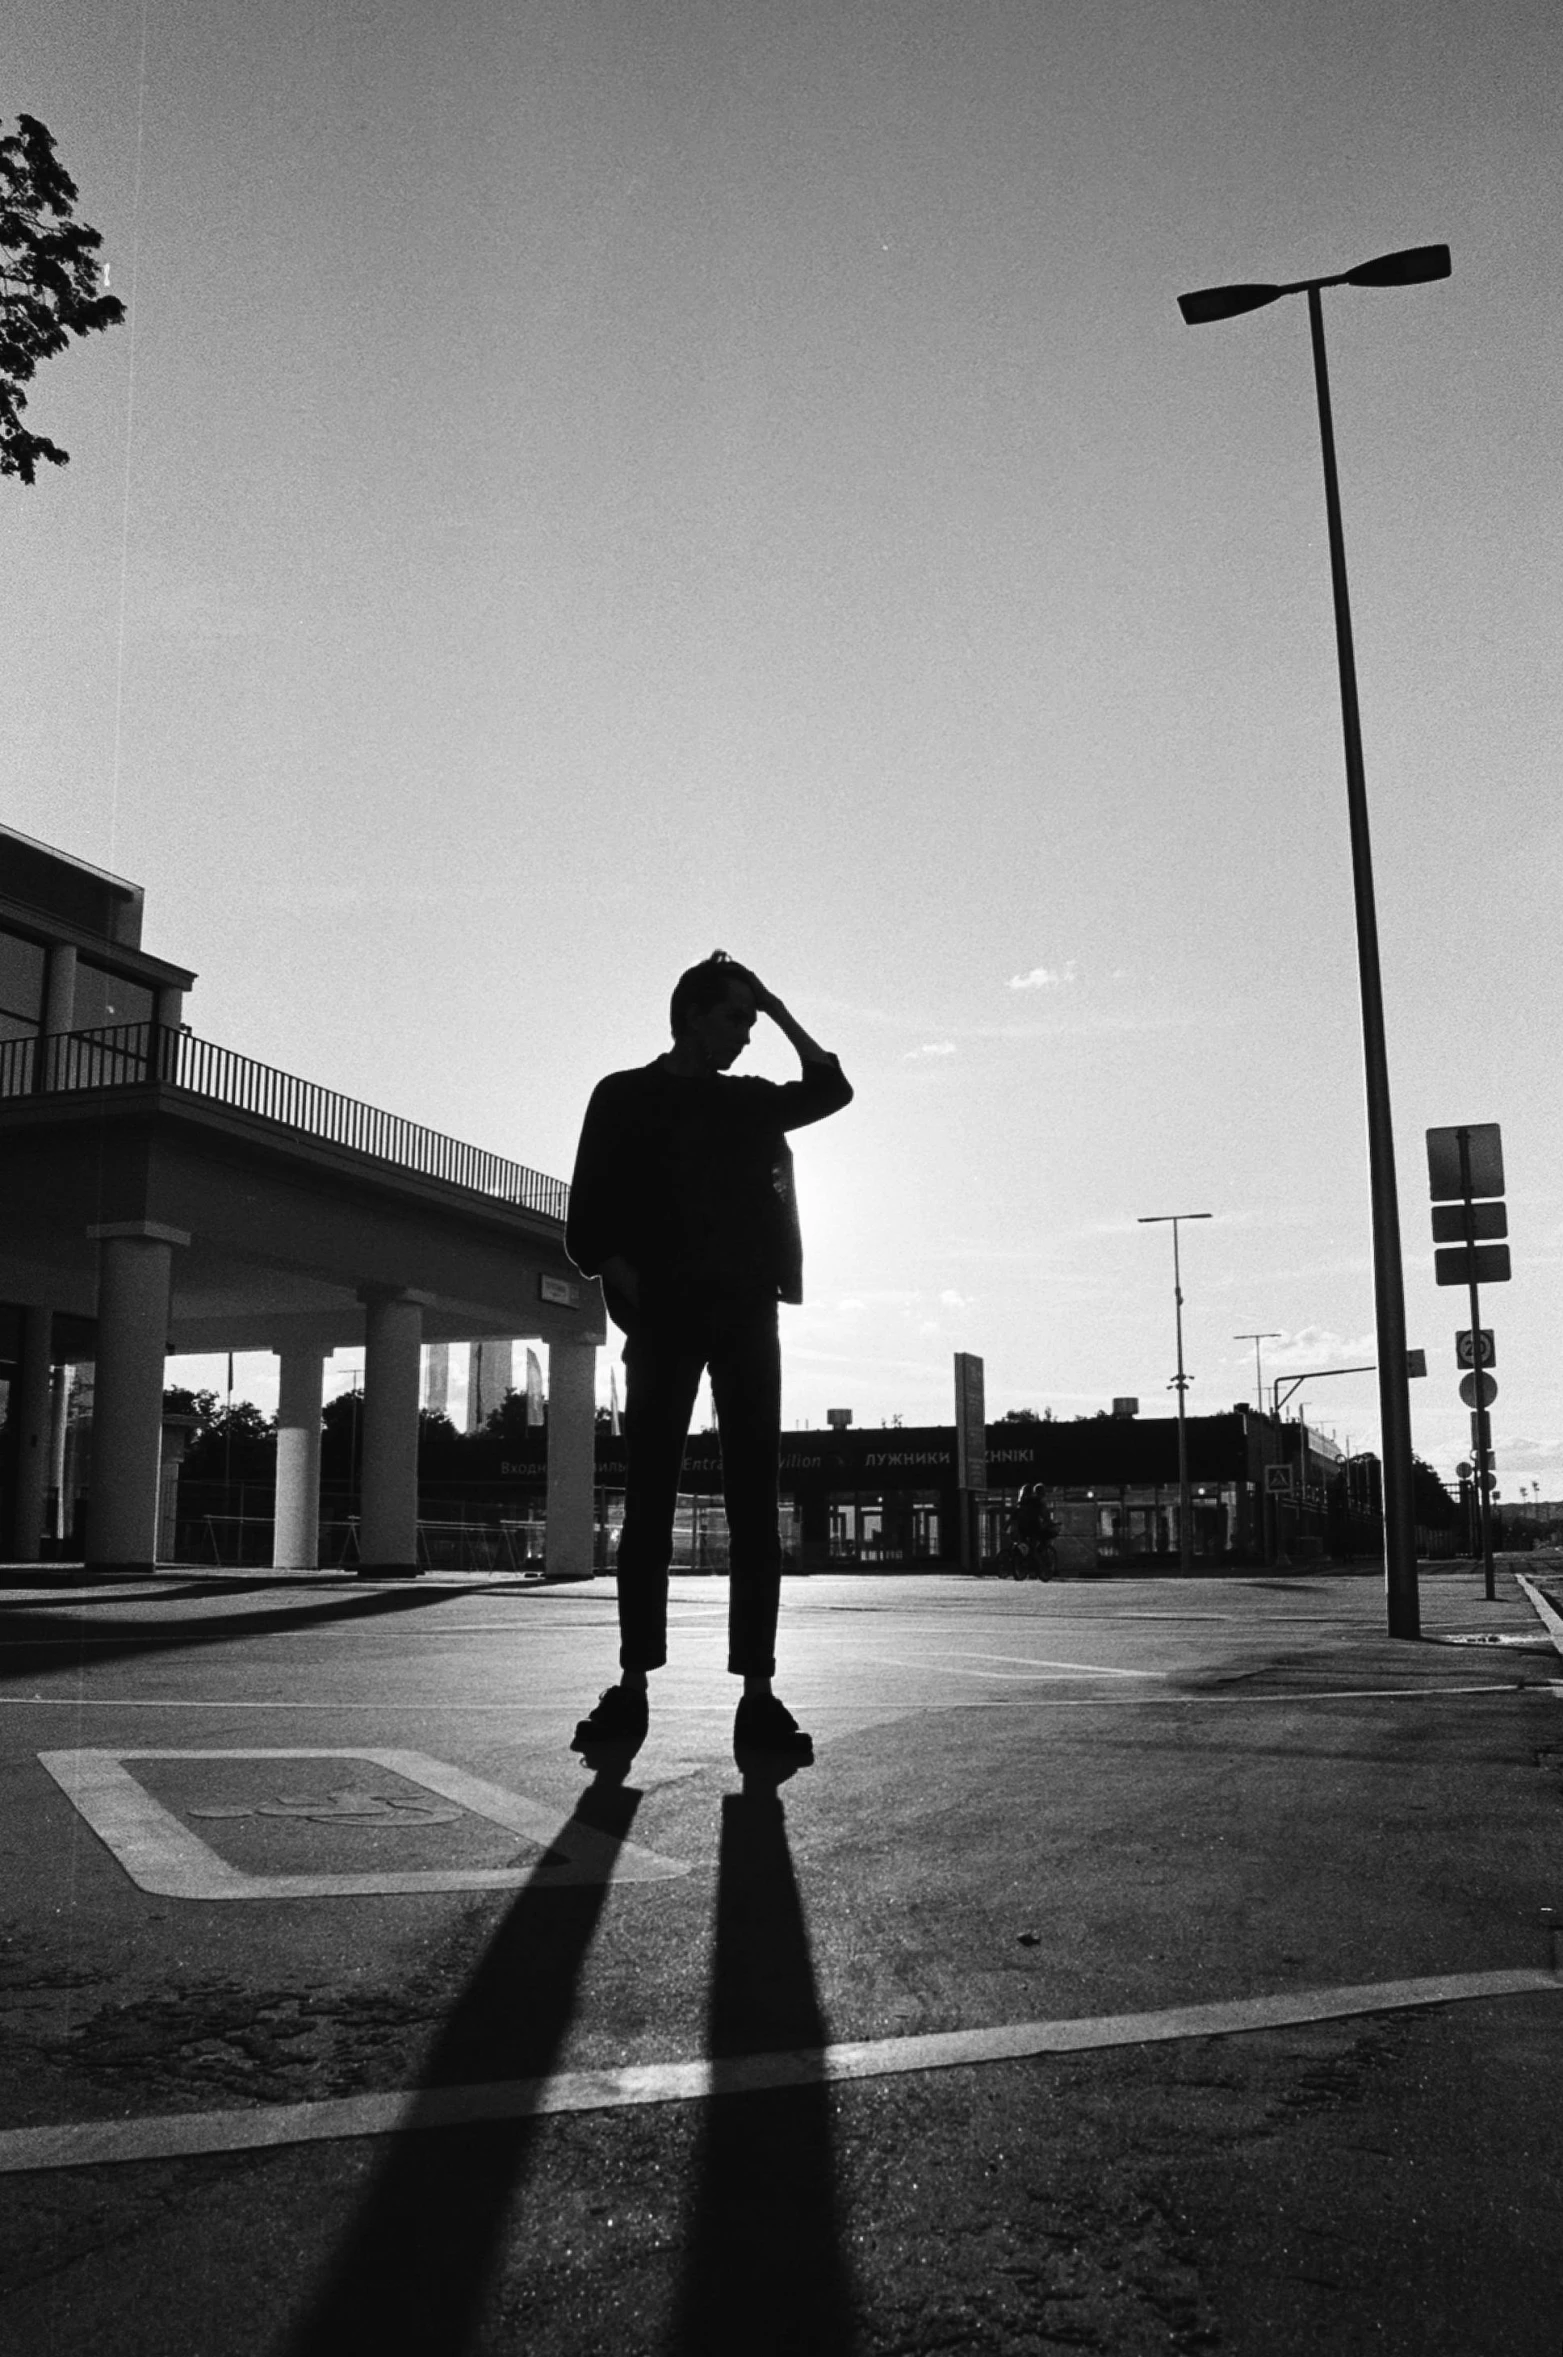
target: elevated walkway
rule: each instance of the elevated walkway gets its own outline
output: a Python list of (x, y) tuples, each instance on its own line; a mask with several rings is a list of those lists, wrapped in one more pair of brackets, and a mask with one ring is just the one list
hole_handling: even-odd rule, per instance
[(156, 1558), (165, 1353), (270, 1349), (282, 1360), (276, 1541), (278, 1565), (314, 1564), (323, 1360), (347, 1345), (365, 1349), (362, 1562), (366, 1574), (412, 1576), (417, 1568), (416, 1448), (421, 1344), (489, 1337), (534, 1337), (549, 1349), (548, 1557), (553, 1574), (591, 1570), (595, 1352), (606, 1332), (599, 1289), (580, 1280), (563, 1251), (567, 1190), (560, 1181), (202, 1040), (183, 1028), (151, 1021), (0, 1043), (0, 1305), (11, 1305), (20, 1445), (11, 1544), (18, 1555), (39, 1526), (46, 1476), (50, 1368), (63, 1354), (95, 1364), (89, 1567), (142, 1575)]

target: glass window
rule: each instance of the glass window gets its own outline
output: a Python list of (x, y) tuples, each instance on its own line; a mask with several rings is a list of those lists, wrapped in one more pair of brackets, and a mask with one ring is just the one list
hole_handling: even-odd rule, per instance
[(150, 1022), (154, 1009), (151, 990), (120, 977), (85, 959), (77, 960), (73, 1028), (79, 1031)]
[(11, 1018), (20, 1029), (7, 1028), (3, 1036), (21, 1036), (38, 1025), (41, 1020), (44, 982), (45, 952), (41, 945), (0, 929), (0, 1013)]

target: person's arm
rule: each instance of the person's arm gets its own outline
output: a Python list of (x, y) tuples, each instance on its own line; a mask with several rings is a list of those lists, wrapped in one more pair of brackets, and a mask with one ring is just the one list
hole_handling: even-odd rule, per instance
[(594, 1088), (583, 1123), (571, 1183), (565, 1242), (568, 1255), (585, 1276), (601, 1276), (621, 1254), (627, 1227), (625, 1125), (622, 1092), (611, 1077)]
[(630, 1221), (633, 1156), (627, 1150), (627, 1111), (622, 1087), (612, 1079), (599, 1084), (589, 1103), (579, 1143), (571, 1189), (566, 1234), (566, 1252), (584, 1275), (600, 1278), (609, 1312), (624, 1327), (641, 1308), (641, 1276), (623, 1249)]
[(770, 1017), (800, 1056), (803, 1076), (797, 1081), (775, 1087), (775, 1117), (781, 1129), (798, 1129), (828, 1116), (851, 1103), (854, 1091), (842, 1072), (838, 1058), (814, 1040), (777, 996), (752, 975), (757, 1012)]
[(769, 991), (757, 976), (753, 977), (757, 1012), (766, 1016), (777, 1025), (804, 1063), (835, 1063), (835, 1057), (813, 1040), (777, 995)]

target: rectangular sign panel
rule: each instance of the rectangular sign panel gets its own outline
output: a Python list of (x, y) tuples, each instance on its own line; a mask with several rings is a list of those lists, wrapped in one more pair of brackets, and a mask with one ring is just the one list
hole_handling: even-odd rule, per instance
[(1467, 1239), (1467, 1223), (1469, 1219), (1471, 1240), (1480, 1241), (1507, 1237), (1507, 1206), (1501, 1201), (1472, 1201), (1468, 1207), (1465, 1202), (1435, 1204), (1431, 1214), (1434, 1244), (1464, 1243)]
[(568, 1280), (541, 1273), (538, 1280), (539, 1299), (547, 1303), (567, 1307), (575, 1307), (579, 1305), (580, 1291), (579, 1286)]
[[(1429, 1128), (1426, 1134), (1431, 1199), (1435, 1202), (1457, 1200), (1467, 1193), (1474, 1197), (1497, 1197), (1505, 1193), (1500, 1125), (1493, 1123), (1450, 1127)], [(1460, 1140), (1463, 1133), (1468, 1146), (1469, 1186), (1462, 1175)]]
[(959, 1352), (954, 1355), (956, 1409), (957, 1481), (961, 1489), (985, 1488), (987, 1483), (984, 1366), (981, 1356)]
[(1468, 1285), (1473, 1279), (1478, 1285), (1506, 1282), (1511, 1278), (1510, 1249), (1507, 1244), (1479, 1244), (1473, 1247), (1454, 1246), (1437, 1249), (1434, 1254), (1435, 1280), (1438, 1285)]
[(1264, 1468), (1266, 1494), (1290, 1497), (1293, 1486), (1292, 1473), (1289, 1465), (1271, 1464)]

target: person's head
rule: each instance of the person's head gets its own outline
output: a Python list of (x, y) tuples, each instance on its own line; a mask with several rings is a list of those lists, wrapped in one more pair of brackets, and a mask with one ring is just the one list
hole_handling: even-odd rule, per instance
[(748, 969), (719, 950), (679, 976), (670, 1001), (670, 1024), (675, 1044), (691, 1047), (713, 1070), (726, 1071), (747, 1045), (757, 1014), (757, 997), (754, 979)]

